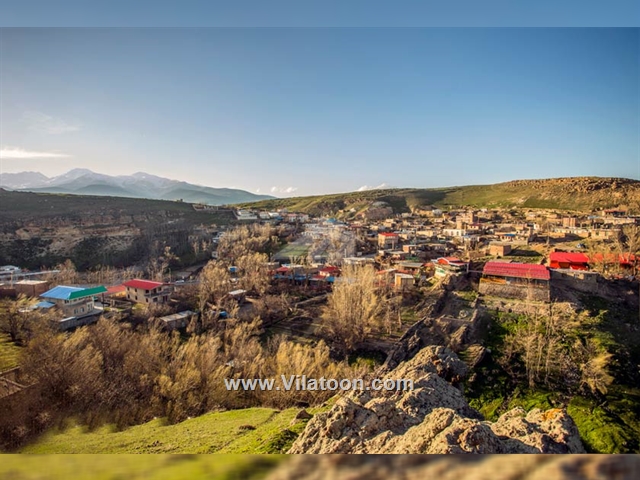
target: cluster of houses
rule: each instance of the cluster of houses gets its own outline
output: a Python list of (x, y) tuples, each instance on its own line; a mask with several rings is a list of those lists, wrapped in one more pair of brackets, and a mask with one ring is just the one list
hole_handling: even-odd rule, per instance
[(290, 213), (286, 211), (286, 209), (274, 212), (275, 211), (259, 211), (243, 209), (234, 209), (233, 213), (236, 219), (242, 221), (258, 221), (256, 220), (270, 222), (302, 223), (307, 222), (311, 219), (308, 214), (300, 213)]
[(115, 299), (120, 299), (132, 305), (137, 304), (156, 305), (169, 303), (174, 286), (163, 283), (139, 279), (130, 280), (116, 286), (106, 287), (102, 285), (83, 286), (57, 285), (52, 288), (49, 280), (30, 280), (17, 280), (8, 286), (4, 285), (0, 289), (0, 293), (4, 296), (17, 296), (21, 295), (39, 300), (29, 308), (54, 312), (59, 319), (60, 330), (66, 330), (93, 323), (101, 316), (105, 314), (105, 306)]
[[(594, 273), (596, 265), (605, 264), (634, 273), (639, 260), (632, 254), (594, 254), (554, 251), (545, 257), (528, 248), (534, 242), (549, 244), (550, 239), (561, 242), (591, 238), (597, 240), (618, 238), (622, 225), (640, 223), (640, 219), (617, 210), (605, 210), (589, 215), (569, 215), (547, 210), (468, 209), (444, 210), (431, 207), (423, 207), (408, 213), (369, 220), (361, 214), (350, 220), (314, 219), (305, 222), (305, 235), (315, 238), (326, 236), (327, 225), (353, 231), (362, 244), (370, 246), (366, 251), (358, 251), (356, 256), (344, 258), (336, 266), (352, 263), (376, 262), (381, 277), (393, 279), (391, 283), (400, 288), (406, 288), (429, 276), (443, 277), (469, 272), (481, 274), (479, 290), (484, 294), (549, 301), (551, 280), (565, 281), (572, 280), (580, 289), (594, 286), (598, 275)], [(277, 279), (321, 281), (320, 269), (310, 272), (291, 274), (296, 269), (282, 263), (275, 275)], [(533, 254), (537, 263), (522, 263), (512, 256), (523, 249)]]
[[(602, 254), (556, 250), (536, 263), (522, 263), (508, 259), (513, 252), (536, 241), (549, 242), (550, 238), (615, 238), (624, 224), (640, 224), (640, 218), (615, 210), (605, 210), (589, 215), (566, 216), (552, 211), (537, 210), (528, 212), (500, 209), (452, 209), (447, 211), (431, 207), (422, 207), (411, 212), (399, 215), (357, 215), (345, 220), (330, 218), (315, 219), (301, 213), (235, 210), (236, 219), (242, 220), (295, 223), (299, 238), (274, 257), (268, 266), (272, 281), (284, 285), (303, 285), (327, 292), (340, 279), (343, 266), (354, 264), (373, 264), (377, 267), (378, 283), (405, 290), (429, 278), (471, 273), (479, 277), (479, 292), (491, 295), (549, 301), (552, 282), (571, 282), (579, 289), (588, 289), (597, 284), (598, 275), (594, 271), (596, 265), (612, 264), (635, 274), (638, 260), (634, 254)], [(25, 295), (39, 300), (35, 308), (57, 310), (62, 330), (94, 322), (105, 313), (105, 306), (116, 299), (130, 304), (161, 305), (169, 302), (176, 285), (141, 279), (133, 279), (116, 286), (91, 285), (86, 287), (62, 285), (51, 287), (48, 281), (32, 277), (15, 266), (0, 267), (0, 294)], [(195, 312), (181, 312), (162, 319), (169, 328), (179, 328), (189, 322)], [(391, 209), (382, 202), (376, 202), (376, 212)], [(239, 290), (229, 293), (240, 300), (246, 292)], [(340, 244), (340, 255), (332, 257), (331, 249)], [(299, 262), (301, 251), (306, 257), (306, 262)], [(10, 278), (10, 286), (1, 282)], [(471, 256), (476, 252), (481, 258)]]

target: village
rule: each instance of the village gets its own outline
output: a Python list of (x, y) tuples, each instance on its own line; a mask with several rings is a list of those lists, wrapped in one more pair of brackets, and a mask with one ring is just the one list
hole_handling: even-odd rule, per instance
[[(180, 338), (181, 348), (188, 348), (189, 340), (243, 333), (244, 342), (260, 341), (267, 350), (271, 337), (303, 346), (309, 356), (320, 347), (327, 362), (371, 368), (398, 364), (412, 345), (446, 345), (479, 372), (496, 371), (494, 361), (501, 362), (503, 345), (492, 346), (491, 325), (516, 316), (537, 325), (542, 311), (548, 317), (577, 318), (584, 305), (599, 298), (638, 312), (639, 217), (614, 209), (579, 214), (550, 210), (422, 207), (410, 213), (395, 213), (387, 203), (378, 201), (359, 212), (343, 211), (331, 216), (315, 216), (299, 212), (232, 209), (236, 221), (228, 226), (204, 225), (195, 230), (194, 247), (209, 259), (189, 266), (177, 266), (169, 245), (155, 257), (126, 269), (109, 268), (88, 272), (77, 271), (71, 262), (31, 272), (18, 265), (0, 266), (0, 298), (4, 344), (21, 348), (46, 328), (72, 336), (104, 334), (112, 323), (123, 332), (137, 332), (141, 339), (158, 331), (167, 338)], [(16, 361), (0, 365), (0, 400), (10, 418), (21, 418), (20, 409), (37, 401), (28, 397), (33, 384), (24, 378), (22, 365)], [(495, 376), (477, 373), (467, 385), (469, 397), (494, 389)], [(224, 364), (232, 376), (259, 365), (236, 368), (239, 354), (230, 350)], [(637, 324), (625, 318), (623, 327), (629, 340), (637, 336)], [(584, 364), (569, 361), (553, 375), (568, 375), (566, 368), (584, 370)], [(603, 370), (597, 378), (608, 385), (612, 380)], [(554, 346), (556, 340), (536, 337), (537, 341)], [(607, 388), (595, 382), (594, 396)], [(606, 355), (601, 345), (589, 355)], [(257, 398), (253, 402), (270, 404), (268, 399)], [(237, 405), (237, 400), (226, 399), (227, 405)], [(485, 408), (479, 398), (476, 408)], [(511, 381), (522, 382), (521, 375)]]
[[(404, 291), (427, 284), (433, 279), (463, 275), (476, 279), (479, 293), (501, 297), (552, 301), (555, 286), (569, 287), (582, 292), (597, 292), (600, 285), (608, 280), (621, 279), (633, 280), (637, 272), (638, 227), (640, 218), (615, 210), (570, 215), (556, 211), (509, 209), (455, 209), (421, 208), (412, 213), (390, 214), (391, 208), (383, 202), (377, 202), (370, 209), (346, 221), (333, 218), (315, 218), (303, 213), (233, 210), (239, 223), (281, 225), (291, 241), (273, 255), (265, 266), (272, 284), (294, 288), (302, 286), (318, 294), (326, 293), (340, 277), (341, 268), (346, 265), (375, 265), (380, 283)], [(52, 276), (52, 271), (28, 272), (17, 266), (0, 266), (0, 297), (22, 296), (39, 300), (29, 308), (55, 311), (61, 330), (67, 330), (93, 322), (117, 305), (121, 308), (139, 305), (171, 305), (175, 295), (187, 286), (198, 283), (197, 269), (181, 275), (159, 279), (133, 278), (115, 285), (70, 285), (52, 284), (45, 276)], [(168, 329), (183, 328), (195, 311), (177, 311), (160, 319)], [(232, 286), (242, 274), (235, 265), (228, 265), (231, 275), (228, 296), (245, 303), (247, 291)], [(221, 260), (215, 247), (226, 232), (222, 230), (212, 234), (212, 260)], [(206, 208), (195, 204), (196, 209)]]
[[(125, 26), (113, 8), (73, 6), (69, 23), (63, 6), (38, 1), (3, 18), (0, 41), (0, 455), (0, 479), (106, 478), (319, 479), (468, 478), (534, 478), (619, 476), (638, 479), (638, 464), (608, 454), (640, 454), (640, 294), (639, 31), (627, 25), (638, 13), (615, 5), (593, 21), (585, 21), (584, 8), (529, 8), (501, 21), (485, 6), (475, 13), (469, 5), (389, 5), (378, 17), (371, 1), (337, 7), (290, 2), (281, 13), (271, 2), (253, 6), (180, 5), (174, 13), (165, 5), (127, 5)], [(448, 454), (488, 454), (488, 461), (448, 461)], [(532, 460), (496, 461), (496, 454), (526, 454)], [(47, 454), (92, 454), (48, 462)], [(451, 21), (467, 12), (473, 28)], [(373, 461), (348, 454), (383, 455)], [(317, 461), (296, 454), (320, 455)]]

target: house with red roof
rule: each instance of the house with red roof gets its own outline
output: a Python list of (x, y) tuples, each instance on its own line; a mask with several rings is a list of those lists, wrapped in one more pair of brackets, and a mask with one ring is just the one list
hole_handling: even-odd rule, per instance
[(113, 286), (107, 287), (107, 291), (103, 294), (103, 297), (107, 298), (120, 297), (126, 297), (127, 290), (125, 286), (123, 285), (115, 285), (117, 286)]
[(386, 232), (382, 232), (378, 234), (378, 244), (379, 248), (387, 250), (394, 250), (398, 247), (399, 239), (399, 234), (397, 233)]
[(592, 264), (604, 264), (610, 266), (618, 265), (623, 268), (632, 268), (637, 265), (638, 259), (636, 256), (630, 253), (624, 253), (620, 254), (616, 253), (608, 253), (604, 254), (600, 253), (594, 253), (589, 259)]
[(134, 279), (123, 283), (124, 287), (126, 287), (126, 297), (127, 299), (137, 303), (148, 304), (163, 304), (169, 301), (172, 291), (170, 286), (160, 282), (138, 279)]
[(558, 269), (587, 270), (589, 269), (589, 259), (586, 254), (578, 252), (552, 252), (549, 256), (549, 268)]
[(468, 266), (468, 262), (465, 262), (460, 259), (456, 257), (440, 257), (431, 261), (435, 266), (435, 276), (440, 277), (444, 277), (450, 274), (462, 272), (467, 270)]
[(329, 266), (331, 265), (323, 267), (319, 270), (318, 274), (323, 277), (334, 277), (339, 276), (341, 272), (339, 267), (333, 266)]
[(550, 301), (550, 273), (548, 268), (544, 265), (520, 263), (488, 262), (484, 265), (482, 277), (480, 281), (479, 293), (506, 298), (514, 298), (528, 300)]

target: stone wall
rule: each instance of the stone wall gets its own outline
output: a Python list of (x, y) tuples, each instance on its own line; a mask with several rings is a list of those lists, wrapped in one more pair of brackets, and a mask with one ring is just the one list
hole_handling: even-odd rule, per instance
[(479, 286), (479, 291), (481, 294), (505, 298), (513, 298), (523, 300), (550, 301), (550, 287), (534, 287), (526, 285), (502, 284), (491, 282), (481, 279)]
[(599, 292), (601, 279), (599, 273), (582, 271), (559, 269), (550, 269), (551, 276), (551, 280), (554, 286), (566, 287), (575, 290), (582, 292), (595, 294)]

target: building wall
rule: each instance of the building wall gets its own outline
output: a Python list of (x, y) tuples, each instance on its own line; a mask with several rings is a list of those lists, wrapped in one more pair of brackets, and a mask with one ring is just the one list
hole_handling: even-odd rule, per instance
[(148, 303), (148, 299), (145, 296), (146, 291), (142, 289), (138, 289), (130, 287), (126, 287), (127, 291), (127, 299), (140, 303)]
[(409, 288), (414, 285), (414, 281), (413, 277), (405, 277), (401, 275), (395, 275), (395, 287), (398, 288), (402, 289)]
[(397, 247), (398, 243), (398, 237), (393, 236), (389, 236), (379, 235), (378, 240), (378, 246), (387, 249), (394, 249)]
[[(170, 291), (162, 290), (166, 287), (158, 287), (152, 290), (136, 289), (131, 287), (127, 287), (127, 299), (139, 303), (149, 304), (154, 303), (166, 303), (168, 300), (170, 295)], [(157, 301), (152, 300), (157, 297)], [(152, 295), (149, 297), (144, 295)]]
[(550, 288), (548, 284), (546, 287), (533, 287), (525, 285), (507, 284), (501, 284), (481, 279), (479, 286), (479, 292), (482, 294), (505, 298), (513, 298), (523, 300), (527, 300), (527, 299), (546, 302), (550, 301)]
[(489, 254), (493, 256), (504, 256), (509, 254), (512, 250), (512, 249), (511, 245), (497, 245), (493, 244), (495, 245), (490, 245), (489, 250)]
[(30, 283), (26, 283), (16, 282), (15, 285), (16, 292), (18, 295), (21, 294), (32, 297), (36, 297), (49, 290), (49, 282), (43, 281), (44, 282)]
[(94, 309), (94, 304), (93, 297), (89, 296), (89, 297), (82, 298), (75, 300), (65, 300), (55, 299), (55, 300), (44, 298), (44, 299), (56, 304), (63, 312), (64, 317), (71, 317), (84, 315), (90, 312)]
[(600, 288), (600, 275), (594, 272), (590, 272), (575, 270), (552, 269), (550, 270), (552, 282), (555, 286), (568, 288), (586, 293), (597, 294)]

